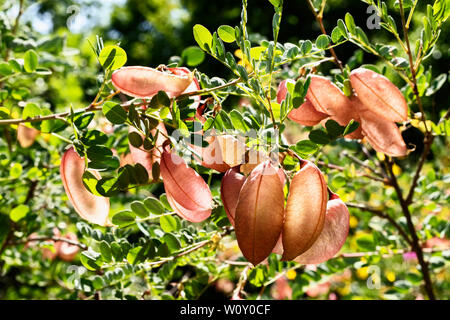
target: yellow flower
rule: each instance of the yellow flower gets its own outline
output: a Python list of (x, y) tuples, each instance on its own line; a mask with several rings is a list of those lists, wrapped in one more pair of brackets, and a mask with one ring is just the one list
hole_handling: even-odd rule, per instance
[(385, 159), (385, 155), (383, 153), (379, 152), (376, 153), (377, 158), (381, 161), (384, 161)]
[(235, 56), (240, 59), (238, 62), (239, 65), (243, 65), (245, 68), (247, 72), (247, 73), (251, 73), (253, 70), (252, 66), (249, 61), (247, 57), (245, 56), (244, 58), (242, 51), (239, 49), (238, 48), (235, 52)]
[(402, 172), (401, 168), (396, 164), (393, 164), (392, 169), (395, 176), (397, 176), (401, 174)]
[(358, 224), (358, 220), (355, 216), (351, 216), (349, 222), (350, 227), (352, 228), (356, 228)]
[(288, 271), (287, 271), (286, 275), (287, 279), (292, 280), (294, 280), (295, 279), (297, 274), (295, 270), (290, 270)]
[(385, 275), (386, 279), (390, 282), (394, 282), (396, 279), (395, 273), (391, 271), (385, 271)]
[(341, 287), (337, 288), (338, 293), (343, 296), (348, 295), (350, 293), (351, 289), (350, 284), (348, 284), (343, 287)]
[(364, 267), (357, 269), (356, 272), (357, 277), (361, 279), (362, 280), (363, 280), (367, 279), (368, 275), (368, 267)]

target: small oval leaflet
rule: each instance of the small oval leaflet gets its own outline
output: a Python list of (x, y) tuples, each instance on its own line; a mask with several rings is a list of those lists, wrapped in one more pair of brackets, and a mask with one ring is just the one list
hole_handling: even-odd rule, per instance
[(115, 70), (121, 67), (126, 63), (127, 59), (127, 55), (125, 51), (121, 48), (113, 45), (114, 46), (107, 46), (102, 49), (99, 55), (98, 59), (100, 63), (105, 69), (114, 70)]

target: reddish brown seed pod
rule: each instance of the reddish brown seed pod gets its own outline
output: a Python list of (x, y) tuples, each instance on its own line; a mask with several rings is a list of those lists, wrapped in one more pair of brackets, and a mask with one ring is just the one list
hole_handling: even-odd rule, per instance
[[(222, 154), (220, 148), (219, 143), (215, 136), (210, 136), (203, 139), (208, 142), (208, 147), (202, 147), (197, 145), (191, 144), (191, 148), (197, 153), (193, 155), (195, 160), (205, 167), (215, 170), (219, 172), (225, 172), (230, 169), (230, 166), (223, 161)], [(201, 159), (196, 155), (196, 154), (200, 155)]]
[(116, 88), (127, 95), (138, 98), (150, 98), (160, 91), (164, 91), (171, 97), (176, 97), (183, 93), (191, 84), (194, 78), (194, 76), (192, 72), (188, 74), (174, 74), (157, 70), (152, 68), (140, 66), (131, 66), (129, 67), (124, 67), (117, 70), (111, 75), (111, 81)]
[[(49, 240), (45, 240), (45, 243), (49, 245), (53, 245), (53, 248), (45, 247), (43, 247), (39, 250), (42, 252), (42, 256), (44, 259), (48, 259), (52, 260), (56, 258), (57, 257), (60, 245), (60, 242), (55, 242), (54, 240), (48, 239)], [(25, 248), (34, 248), (38, 245), (38, 240), (35, 240), (42, 238), (37, 234), (39, 233), (34, 232), (27, 237), (27, 241), (25, 245)], [(60, 232), (58, 228), (54, 227), (52, 231), (54, 237), (60, 237)]]
[(256, 167), (250, 174), (244, 183), (241, 189), (235, 213), (235, 231), (238, 244), (243, 254), (252, 264), (256, 265), (265, 259), (269, 255), (276, 243), (282, 230), (284, 211), (284, 197), (283, 188), (277, 170), (271, 165), (269, 161), (265, 161)]
[(401, 122), (407, 120), (408, 107), (405, 98), (399, 89), (386, 77), (371, 70), (359, 68), (352, 71), (350, 75), (350, 79), (352, 87), (366, 109), (379, 117), (388, 121)]
[[(85, 170), (85, 163), (84, 158), (81, 158), (72, 147), (65, 152), (61, 160), (60, 171), (61, 177), (65, 191), (76, 212), (84, 219), (92, 223), (98, 224), (102, 226), (109, 226), (110, 224), (108, 217), (110, 207), (109, 198), (94, 195), (85, 188), (82, 178)], [(97, 171), (89, 170), (97, 179), (101, 178)]]
[[(313, 126), (317, 124), (322, 120), (329, 117), (328, 115), (321, 112), (317, 111), (307, 98), (304, 103), (298, 108), (291, 111), (288, 116), (291, 120), (303, 125), (308, 126)], [(288, 83), (296, 84), (294, 80), (289, 79), (287, 80), (283, 80), (279, 85), (277, 95), (277, 101), (280, 105), (285, 98), (288, 91), (287, 86)]]
[[(79, 250), (79, 247), (63, 241), (59, 241), (58, 255), (60, 259), (61, 259), (68, 262), (72, 261), (76, 256)], [(74, 241), (78, 241), (78, 240), (77, 236), (73, 233), (68, 233), (67, 235), (63, 236), (63, 238)]]
[(312, 103), (307, 99), (305, 99), (305, 102), (296, 109), (294, 109), (289, 113), (288, 118), (293, 121), (306, 126), (313, 126), (319, 124), (323, 120), (328, 118), (328, 115), (321, 112), (316, 111)]
[(323, 228), (319, 236), (310, 248), (295, 259), (294, 261), (303, 264), (316, 264), (324, 262), (334, 257), (339, 251), (345, 243), (349, 229), (349, 212), (347, 207), (343, 201), (335, 194), (332, 193), (330, 199), (327, 204), (325, 219)]
[[(177, 67), (175, 68), (168, 68), (169, 72), (170, 71), (174, 74), (180, 76), (186, 76), (191, 77), (192, 72), (187, 68), (185, 67)], [(196, 77), (193, 77), (193, 80), (190, 84), (182, 93), (183, 94), (197, 91), (201, 89), (198, 81)], [(191, 106), (191, 108), (195, 108), (196, 109), (198, 108), (200, 104), (201, 96), (197, 95), (198, 96), (189, 97), (194, 100), (194, 102)]]
[(288, 282), (286, 277), (284, 276), (279, 278), (278, 278), (271, 289), (271, 294), (274, 299), (279, 300), (283, 300), (287, 299), (288, 300), (292, 299), (292, 293), (293, 291)]
[(202, 147), (197, 145), (190, 145), (196, 153), (202, 156), (202, 160), (194, 154), (194, 158), (203, 166), (207, 168), (213, 169), (219, 172), (225, 172), (231, 168), (243, 164), (246, 150), (245, 142), (231, 135), (210, 135), (204, 139), (210, 144), (206, 147)]
[(166, 193), (167, 199), (170, 205), (179, 216), (191, 222), (198, 223), (196, 222), (201, 222), (207, 219), (211, 214), (211, 209), (207, 209), (203, 210), (202, 209), (190, 210), (183, 207), (177, 202), (175, 201), (173, 197), (170, 193)]
[(381, 152), (393, 157), (399, 157), (407, 155), (408, 151), (407, 147), (403, 139), (400, 131), (395, 122), (392, 122), (381, 119), (376, 115), (370, 112), (366, 112), (362, 114), (361, 121), (361, 125), (363, 134), (369, 143), (376, 151)]
[(189, 167), (183, 159), (177, 155), (170, 152), (167, 145), (166, 145), (162, 154), (160, 168), (167, 197), (175, 212), (184, 218), (192, 222), (199, 222), (208, 218), (211, 213), (211, 209), (212, 196), (208, 186), (205, 182), (195, 170)]
[(339, 88), (329, 80), (327, 78), (320, 76), (315, 75), (311, 76), (311, 80), (306, 97), (311, 103), (317, 111), (326, 114), (330, 116), (336, 116), (340, 114), (348, 112), (349, 104), (349, 100)]
[(223, 177), (221, 183), (221, 197), (224, 208), (228, 218), (233, 227), (235, 226), (235, 213), (237, 204), (242, 186), (246, 180), (245, 176), (239, 173), (239, 167), (235, 167), (228, 170)]
[(286, 206), (285, 217), (282, 236), (282, 244), (284, 250), (282, 260), (291, 260), (308, 250), (319, 236), (323, 228), (325, 217), (327, 201), (328, 196), (326, 183), (322, 174), (318, 168), (312, 163), (308, 161), (304, 161), (301, 165), (301, 169), (297, 172), (292, 180)]
[(17, 139), (19, 143), (22, 148), (27, 148), (31, 146), (35, 141), (37, 137), (40, 133), (40, 131), (34, 128), (31, 128), (26, 126), (22, 123), (20, 123), (17, 128)]

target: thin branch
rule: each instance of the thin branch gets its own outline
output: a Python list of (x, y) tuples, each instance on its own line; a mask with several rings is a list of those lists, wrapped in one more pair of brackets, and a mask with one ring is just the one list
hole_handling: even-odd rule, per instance
[[(60, 117), (66, 117), (70, 115), (70, 111), (66, 111), (68, 112), (65, 112), (54, 114), (44, 116), (40, 116), (32, 118), (22, 119), (6, 119), (0, 120), (0, 126), (3, 125), (17, 124), (21, 123), (32, 122), (40, 122), (45, 120), (49, 120), (56, 119)], [(102, 109), (101, 107), (98, 107), (91, 104), (87, 107), (83, 109), (73, 112), (76, 113), (80, 112), (82, 113), (90, 111), (98, 111)]]
[(348, 154), (348, 152), (344, 150), (343, 155), (351, 160), (356, 163), (365, 168), (366, 168), (372, 172), (376, 175), (383, 178), (383, 174), (379, 172), (367, 164), (352, 155)]
[(411, 214), (407, 203), (403, 196), (402, 190), (399, 185), (396, 177), (393, 171), (392, 166), (392, 162), (385, 159), (386, 166), (390, 175), (392, 184), (397, 194), (404, 215), (407, 221), (407, 225), (412, 239), (412, 250), (416, 253), (421, 269), (425, 286), (425, 290), (430, 300), (434, 300), (437, 298), (435, 296), (428, 266), (428, 262), (424, 260), (423, 251), (413, 223)]
[[(327, 33), (324, 27), (323, 22), (323, 17), (322, 17), (324, 5), (322, 7), (320, 14), (317, 13), (313, 4), (311, 0), (307, 0), (308, 4), (316, 19), (319, 24), (322, 33), (327, 36)], [(342, 72), (344, 72), (344, 69), (342, 63), (338, 58), (333, 48), (331, 47), (330, 46), (329, 50), (333, 57), (336, 63)]]
[[(208, 88), (200, 90), (190, 92), (182, 94), (176, 97), (176, 100), (182, 100), (188, 97), (192, 96), (201, 95), (205, 95), (211, 92), (223, 89), (237, 84), (243, 80), (240, 77), (228, 83), (218, 86), (212, 88)], [(251, 75), (252, 74), (248, 75), (251, 76)]]
[(398, 231), (408, 244), (412, 245), (412, 241), (410, 238), (399, 224), (388, 214), (383, 212), (383, 211), (363, 205), (354, 203), (347, 203), (345, 204), (349, 207), (356, 208), (360, 210), (365, 211), (372, 213), (381, 218), (388, 220)]
[(426, 135), (424, 142), (425, 145), (424, 150), (422, 154), (414, 176), (412, 182), (410, 189), (406, 198), (405, 201), (406, 204), (409, 205), (411, 204), (413, 199), (415, 188), (417, 187), (420, 176), (421, 171), (426, 161), (428, 155), (430, 151), (434, 140), (434, 136), (430, 135)]
[(416, 74), (410, 43), (408, 33), (408, 28), (405, 19), (403, 4), (403, 0), (399, 1), (401, 19), (402, 23), (403, 31), (407, 48), (407, 53), (409, 60), (410, 68), (411, 72), (412, 88), (419, 108), (421, 112), (422, 121), (424, 125), (428, 136), (429, 130), (426, 121), (426, 117), (418, 89)]
[[(11, 31), (12, 36), (15, 36), (17, 32), (18, 27), (20, 22), (20, 19), (24, 11), (24, 6), (23, 8), (24, 2), (24, 0), (20, 0), (19, 5), (19, 11), (17, 16), (16, 17), (13, 27)], [(4, 60), (7, 61), (9, 60), (10, 49), (9, 46), (6, 50)]]
[(232, 299), (240, 299), (241, 297), (241, 293), (247, 281), (248, 276), (248, 272), (251, 267), (250, 263), (249, 265), (246, 266), (241, 273), (239, 281), (232, 295)]
[[(183, 251), (176, 255), (163, 260), (151, 262), (146, 264), (146, 265), (151, 267), (156, 265), (160, 266), (170, 261), (174, 261), (180, 257), (187, 255), (215, 241), (214, 237), (211, 237), (211, 239), (205, 240), (200, 242), (196, 244), (194, 244), (194, 246), (187, 250)], [(225, 228), (224, 232), (219, 233), (220, 237), (223, 237), (229, 234), (230, 234), (233, 229), (234, 228)]]
[[(40, 122), (46, 120), (50, 120), (67, 117), (70, 113), (70, 111), (65, 111), (67, 112), (58, 113), (44, 116), (40, 116), (32, 118), (22, 119), (6, 119), (0, 120), (0, 125), (6, 125), (23, 123), (30, 122)], [(176, 100), (181, 100), (188, 97), (198, 95), (202, 95), (231, 86), (235, 85), (243, 80), (239, 78), (226, 84), (215, 87), (191, 92), (183, 94), (177, 97)], [(103, 109), (99, 106), (111, 98), (120, 92), (116, 91), (108, 96), (104, 99), (98, 102), (93, 102), (88, 106), (80, 110), (74, 111), (76, 113), (82, 113), (92, 111), (99, 111)], [(123, 107), (129, 107), (129, 103), (124, 103), (120, 105)]]
[(25, 240), (12, 242), (8, 242), (8, 245), (12, 245), (12, 246), (21, 244), (25, 244), (31, 242), (43, 242), (48, 241), (63, 242), (67, 243), (71, 245), (77, 246), (83, 250), (87, 249), (87, 246), (79, 242), (65, 238), (61, 237), (51, 236), (42, 236), (40, 237), (35, 237), (28, 239)]
[[(381, 182), (386, 185), (390, 185), (389, 179), (381, 178), (365, 173), (360, 173), (357, 175), (371, 179), (375, 181)], [(341, 171), (345, 171), (345, 168), (337, 165), (326, 163), (322, 161), (317, 161), (317, 164), (328, 168), (337, 170), (343, 172)]]

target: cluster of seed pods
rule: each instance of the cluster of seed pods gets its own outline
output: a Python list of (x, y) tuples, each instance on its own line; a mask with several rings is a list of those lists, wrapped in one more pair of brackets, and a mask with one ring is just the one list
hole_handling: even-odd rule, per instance
[(337, 195), (329, 191), (323, 176), (319, 169), (311, 162), (302, 160), (300, 166), (300, 170), (296, 172), (290, 182), (289, 193), (285, 200), (284, 187), (286, 180), (283, 170), (272, 165), (269, 159), (255, 166), (248, 176), (240, 173), (238, 167), (231, 168), (224, 175), (221, 186), (221, 196), (224, 207), (231, 224), (235, 227), (236, 235), (239, 246), (245, 257), (255, 265), (261, 262), (272, 252), (282, 255), (282, 260), (293, 260), (306, 264), (315, 264), (323, 262), (333, 257), (342, 247), (348, 234), (349, 222), (349, 213), (347, 208)]
[[(173, 68), (165, 72), (145, 67), (125, 67), (113, 73), (112, 80), (113, 85), (127, 95), (144, 99), (150, 98), (161, 90), (166, 91), (169, 96), (177, 96), (185, 92), (191, 92), (199, 89), (198, 82), (187, 68)], [(112, 226), (108, 216), (110, 207), (109, 198), (95, 195), (88, 191), (83, 183), (83, 175), (85, 171), (85, 159), (79, 156), (73, 147), (65, 152), (61, 160), (60, 172), (63, 185), (69, 200), (80, 217), (92, 223), (104, 226)], [(163, 144), (166, 139), (167, 132), (162, 122), (151, 133), (154, 137), (158, 131), (158, 134), (154, 148), (148, 151), (130, 146), (131, 163), (140, 163), (150, 173), (155, 162), (161, 163), (161, 176), (163, 177), (165, 186), (170, 183), (170, 171), (182, 167), (178, 161), (172, 161), (172, 155), (168, 149), (163, 153)], [(205, 220), (211, 213), (211, 194), (204, 181), (195, 171), (184, 163), (184, 167), (189, 171), (189, 177), (193, 179), (189, 184), (195, 185), (195, 181), (202, 185), (204, 190), (209, 191), (209, 204), (204, 207), (188, 204), (183, 199), (179, 199), (180, 195), (179, 190), (186, 190), (187, 185), (182, 185), (178, 189), (170, 186), (165, 188), (172, 191), (167, 193), (168, 200), (177, 212), (186, 219), (195, 222), (199, 221), (199, 216), (191, 213), (200, 208)], [(94, 170), (88, 170), (95, 178), (100, 179), (100, 174)], [(195, 103), (199, 104), (200, 97), (194, 97)], [(181, 182), (175, 181), (176, 185)], [(130, 131), (136, 130), (132, 128)]]
[[(311, 76), (311, 82), (304, 103), (298, 108), (291, 111), (288, 118), (304, 126), (313, 126), (320, 123), (324, 124), (329, 119), (334, 120), (344, 127), (353, 119), (360, 123), (360, 127), (354, 132), (345, 137), (352, 139), (361, 139), (365, 137), (372, 147), (377, 151), (395, 157), (406, 156), (408, 149), (395, 122), (402, 122), (407, 120), (407, 104), (400, 90), (384, 76), (367, 69), (359, 68), (352, 71), (350, 75), (350, 80), (353, 90), (352, 96), (348, 97), (335, 85), (325, 77), (315, 75)], [(295, 83), (292, 79), (281, 82), (278, 90), (277, 99), (280, 104), (285, 99), (287, 92), (287, 82)]]
[[(273, 252), (282, 255), (283, 260), (293, 260), (306, 264), (316, 264), (332, 258), (340, 249), (344, 243), (348, 233), (349, 217), (348, 209), (338, 196), (329, 191), (322, 173), (312, 162), (300, 160), (300, 168), (291, 179), (287, 199), (284, 192), (287, 178), (283, 170), (273, 165), (269, 157), (263, 153), (248, 149), (244, 142), (231, 135), (212, 135), (205, 139), (210, 143), (207, 147), (192, 146), (196, 152), (202, 156), (201, 165), (225, 173), (221, 185), (221, 198), (230, 223), (234, 226), (239, 247), (246, 258), (256, 266)], [(191, 222), (202, 222), (212, 214), (212, 197), (210, 189), (201, 176), (180, 157), (171, 150), (169, 140), (158, 138), (153, 149), (149, 152), (130, 146), (131, 155), (135, 163), (141, 163), (147, 170), (151, 170), (153, 163), (158, 162), (160, 166), (160, 171), (169, 204), (178, 215)], [(141, 67), (126, 67), (115, 72), (112, 77), (113, 83), (118, 89), (129, 95), (140, 98), (149, 98), (160, 90), (164, 90), (172, 96), (199, 90), (198, 84), (186, 68), (168, 70), (172, 73)], [(83, 186), (82, 177), (85, 167), (85, 161), (71, 148), (64, 154), (61, 165), (61, 176), (69, 199), (81, 217), (93, 223), (108, 225), (109, 199), (93, 195)], [(166, 134), (165, 127), (161, 123), (157, 129)], [(199, 112), (196, 116), (203, 123), (203, 116)], [(194, 97), (195, 103), (199, 102), (199, 97)]]

